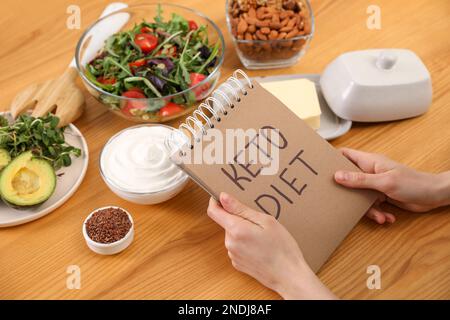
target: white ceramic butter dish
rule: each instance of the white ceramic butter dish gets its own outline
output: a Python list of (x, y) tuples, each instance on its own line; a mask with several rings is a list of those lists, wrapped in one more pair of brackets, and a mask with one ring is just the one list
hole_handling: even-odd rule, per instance
[(432, 86), (429, 72), (419, 57), (413, 51), (402, 49), (374, 49), (372, 50), (356, 51), (343, 54), (329, 64), (321, 76), (320, 83), (323, 94), (331, 110), (339, 117), (353, 121), (368, 122), (390, 121), (414, 117), (426, 113), (432, 101)]

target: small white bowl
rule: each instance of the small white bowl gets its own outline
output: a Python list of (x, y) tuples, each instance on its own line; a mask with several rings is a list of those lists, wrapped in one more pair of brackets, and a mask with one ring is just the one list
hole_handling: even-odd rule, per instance
[[(130, 213), (126, 210), (120, 207), (112, 206), (105, 207), (99, 208), (90, 213), (87, 217), (83, 223), (82, 232), (85, 239), (88, 247), (96, 253), (103, 255), (113, 255), (118, 253), (126, 249), (132, 242), (134, 238), (134, 222)], [(111, 243), (101, 243), (94, 241), (88, 236), (86, 228), (86, 223), (94, 213), (107, 208), (113, 208), (120, 209), (127, 213), (129, 219), (131, 223), (131, 227), (127, 234), (121, 239), (115, 242)]]
[(117, 137), (125, 131), (134, 129), (145, 126), (162, 126), (174, 131), (174, 128), (163, 124), (144, 124), (126, 128), (112, 136), (105, 145), (100, 153), (99, 162), (100, 173), (102, 178), (112, 192), (113, 192), (118, 196), (123, 199), (130, 202), (143, 205), (148, 205), (157, 204), (168, 200), (176, 196), (185, 187), (189, 180), (189, 175), (184, 174), (183, 178), (179, 180), (177, 184), (157, 191), (143, 192), (137, 192), (121, 188), (121, 187), (116, 184), (105, 174), (105, 170), (103, 168), (102, 159), (105, 148)]

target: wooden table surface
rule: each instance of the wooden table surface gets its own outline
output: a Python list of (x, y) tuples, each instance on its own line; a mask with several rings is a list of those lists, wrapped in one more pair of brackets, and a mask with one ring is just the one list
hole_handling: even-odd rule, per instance
[[(230, 263), (223, 244), (224, 232), (206, 216), (206, 210), (209, 197), (202, 189), (192, 183), (172, 201), (152, 206), (135, 205), (121, 200), (109, 190), (100, 177), (98, 165), (99, 152), (106, 141), (115, 133), (132, 124), (110, 113), (85, 92), (88, 106), (84, 115), (76, 124), (85, 136), (90, 147), (90, 162), (86, 177), (80, 188), (65, 205), (41, 219), (21, 226), (0, 229), (0, 298), (115, 298), (165, 298), (279, 299), (278, 295), (262, 286), (251, 278), (234, 270)], [(316, 32), (311, 47), (300, 63), (291, 68), (269, 71), (249, 72), (251, 76), (262, 75), (304, 73), (320, 73), (329, 62), (343, 52), (371, 48), (407, 48), (417, 52), (431, 72), (434, 91), (433, 103), (429, 112), (418, 118), (388, 123), (367, 125), (355, 124), (348, 134), (332, 142), (335, 147), (345, 146), (383, 154), (420, 170), (435, 172), (450, 170), (450, 36), (450, 2), (446, 0), (377, 0), (382, 16), (382, 30), (369, 30), (366, 26), (367, 8), (374, 1), (312, 0), (316, 21)], [(398, 211), (398, 221), (392, 226), (379, 226), (365, 219), (359, 223), (319, 273), (320, 278), (339, 297), (349, 299), (450, 298), (450, 208), (443, 208), (430, 214), (414, 214)], [(15, 93), (26, 85), (55, 77), (61, 74), (72, 57), (76, 43), (83, 30), (94, 21), (106, 5), (107, 1), (78, 0), (81, 10), (81, 30), (69, 30), (64, 26), (67, 18), (66, 8), (74, 2), (70, 0), (46, 1), (1, 0), (0, 5), (0, 110), (6, 110)], [(85, 245), (81, 230), (84, 218), (92, 209), (111, 204), (122, 206), (132, 212), (136, 227), (135, 241), (127, 250), (116, 256), (105, 257), (94, 254)], [(224, 34), (227, 46), (222, 78), (228, 77), (234, 69), (241, 67), (226, 29), (224, 1), (180, 0), (174, 1), (202, 11), (218, 23)], [(382, 272), (382, 290), (370, 290), (366, 287), (367, 265), (379, 265)], [(66, 289), (67, 269), (68, 265), (79, 265), (81, 272), (81, 290)]]

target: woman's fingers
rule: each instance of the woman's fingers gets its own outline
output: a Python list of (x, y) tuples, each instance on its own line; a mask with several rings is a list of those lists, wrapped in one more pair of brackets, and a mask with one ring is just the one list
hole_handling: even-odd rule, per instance
[(334, 176), (336, 182), (344, 186), (352, 188), (365, 189), (370, 189), (377, 190), (381, 192), (386, 193), (392, 186), (392, 180), (390, 177), (389, 172), (378, 174), (365, 173), (361, 172), (341, 171), (337, 171)]
[(386, 221), (392, 224), (393, 223), (397, 220), (396, 219), (394, 215), (390, 213), (385, 212)]
[(375, 168), (375, 155), (373, 154), (361, 151), (348, 148), (343, 148), (339, 150), (341, 150), (342, 154), (356, 165), (363, 171), (367, 173), (375, 173), (374, 166)]
[(371, 207), (366, 214), (367, 217), (373, 220), (379, 224), (383, 224), (386, 222), (390, 223), (394, 223), (395, 221), (395, 217), (393, 214), (386, 212), (374, 207)]
[(231, 227), (237, 223), (242, 219), (229, 213), (222, 208), (218, 203), (217, 201), (212, 198), (210, 198), (209, 205), (207, 211), (208, 216), (226, 230), (231, 228)]
[(262, 224), (262, 218), (264, 214), (253, 210), (246, 206), (230, 195), (224, 192), (220, 193), (220, 202), (224, 210), (234, 215), (238, 216), (255, 224), (261, 226)]

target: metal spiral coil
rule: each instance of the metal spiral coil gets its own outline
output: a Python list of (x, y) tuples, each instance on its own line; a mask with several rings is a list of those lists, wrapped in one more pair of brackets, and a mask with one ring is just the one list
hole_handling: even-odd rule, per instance
[[(200, 141), (199, 133), (206, 135), (207, 130), (214, 127), (213, 119), (217, 122), (221, 121), (222, 117), (228, 115), (228, 109), (233, 109), (236, 103), (241, 102), (241, 96), (247, 96), (248, 90), (253, 88), (253, 83), (244, 71), (237, 69), (221, 86), (225, 87), (227, 91), (219, 89), (214, 90), (211, 96), (201, 103), (191, 116), (187, 117), (185, 122), (180, 125), (178, 129), (174, 129), (170, 135), (166, 139), (165, 144), (170, 154), (176, 151), (180, 150), (187, 142), (192, 150), (193, 147), (192, 141)], [(214, 96), (219, 95), (223, 101)], [(240, 79), (246, 80), (244, 85)], [(207, 112), (211, 113), (211, 117), (208, 116)], [(177, 137), (181, 138), (182, 144), (180, 141)]]

